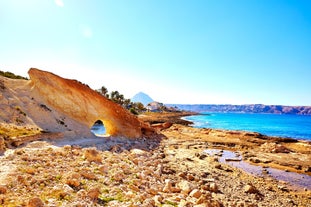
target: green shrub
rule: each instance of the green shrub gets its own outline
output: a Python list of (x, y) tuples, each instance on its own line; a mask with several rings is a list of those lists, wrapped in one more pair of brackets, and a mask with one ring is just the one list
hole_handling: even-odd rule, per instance
[(130, 112), (135, 115), (138, 115), (138, 113), (134, 108), (130, 108)]
[(8, 78), (15, 79), (21, 79), (28, 80), (28, 78), (20, 76), (21, 75), (15, 75), (14, 73), (10, 72), (6, 71), (8, 72), (1, 71), (0, 69), (0, 75)]

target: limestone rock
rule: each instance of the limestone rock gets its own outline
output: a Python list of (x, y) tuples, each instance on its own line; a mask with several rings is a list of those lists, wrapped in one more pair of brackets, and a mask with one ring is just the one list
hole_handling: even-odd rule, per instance
[(163, 199), (161, 195), (155, 195), (153, 198), (155, 202), (155, 204), (160, 205), (162, 204), (160, 203), (164, 200)]
[(91, 180), (97, 180), (97, 176), (92, 172), (86, 171), (82, 171), (81, 174), (83, 178)]
[(140, 155), (145, 155), (146, 153), (146, 151), (139, 149), (135, 149), (137, 148), (131, 150), (131, 152), (132, 154), (142, 156)]
[(182, 180), (182, 181), (178, 183), (178, 187), (180, 188), (182, 193), (188, 195), (191, 190), (192, 190), (192, 186), (188, 181), (184, 180)]
[(172, 126), (172, 123), (168, 122), (163, 122), (165, 123), (159, 123), (150, 125), (155, 129), (160, 131), (161, 130), (163, 130), (169, 128)]
[(305, 172), (311, 172), (311, 166), (307, 166), (304, 171)]
[(148, 198), (144, 200), (143, 205), (144, 206), (151, 206), (149, 207), (154, 206), (155, 206), (155, 202), (152, 198)]
[(202, 194), (200, 190), (196, 189), (194, 189), (194, 191), (193, 189), (189, 195), (192, 197), (199, 199), (200, 198)]
[(277, 186), (280, 190), (285, 191), (289, 191), (289, 189), (284, 185), (279, 185)]
[(209, 188), (210, 191), (215, 193), (218, 192), (218, 185), (217, 187), (216, 183), (210, 183)]
[(262, 144), (260, 148), (264, 151), (268, 152), (277, 153), (288, 153), (292, 151), (290, 150), (284, 146), (280, 144), (272, 143), (265, 143), (263, 144)]
[(113, 179), (117, 181), (120, 181), (125, 178), (125, 176), (123, 172), (124, 171), (120, 171), (116, 172), (113, 176)]
[(101, 163), (102, 161), (102, 159), (99, 153), (96, 149), (92, 149), (92, 148), (90, 149), (86, 149), (84, 152), (83, 157), (90, 162), (93, 162), (91, 161)]
[(77, 196), (83, 199), (87, 196), (87, 194), (86, 190), (82, 189), (77, 192)]
[(162, 191), (165, 192), (169, 193), (170, 192), (172, 191), (172, 187), (173, 183), (170, 179), (166, 179), (165, 181), (165, 185)]
[(103, 174), (104, 174), (108, 173), (109, 169), (109, 166), (107, 165), (100, 165), (99, 167), (99, 171)]
[(80, 181), (76, 179), (68, 179), (67, 181), (66, 179), (66, 184), (67, 184), (72, 187), (76, 187), (80, 186)]
[(141, 137), (142, 133), (152, 129), (146, 126), (138, 120), (138, 118), (122, 107), (96, 92), (87, 86), (75, 80), (65, 79), (52, 73), (33, 68), (28, 71), (33, 88), (47, 104), (62, 112), (67, 116), (91, 128), (94, 123), (98, 120), (102, 121), (106, 129), (107, 135), (118, 136), (123, 136), (131, 138), (136, 138)]
[(247, 184), (244, 188), (244, 192), (252, 194), (258, 193), (258, 191), (253, 185), (249, 184)]
[(81, 183), (80, 182), (81, 175), (78, 173), (69, 173), (69, 174), (65, 176), (65, 184), (69, 185), (71, 187), (79, 187)]
[(31, 199), (28, 201), (27, 207), (43, 207), (44, 205), (44, 204), (40, 198), (36, 197)]
[(0, 185), (0, 194), (5, 194), (7, 191), (7, 187), (3, 185)]
[(97, 200), (100, 193), (100, 192), (99, 188), (93, 188), (89, 190), (87, 194), (87, 198), (88, 197), (92, 200), (94, 201)]

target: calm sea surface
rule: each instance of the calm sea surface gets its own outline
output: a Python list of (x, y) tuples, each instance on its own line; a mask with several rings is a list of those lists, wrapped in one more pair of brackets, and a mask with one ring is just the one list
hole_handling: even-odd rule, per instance
[(311, 116), (295, 115), (289, 115), (267, 114), (253, 114), (231, 113), (205, 113), (193, 116), (185, 117), (185, 119), (194, 122), (194, 127), (201, 128), (227, 129), (230, 130), (241, 130), (245, 131), (258, 132), (262, 134), (271, 136), (288, 137), (292, 138), (299, 139), (311, 140)]

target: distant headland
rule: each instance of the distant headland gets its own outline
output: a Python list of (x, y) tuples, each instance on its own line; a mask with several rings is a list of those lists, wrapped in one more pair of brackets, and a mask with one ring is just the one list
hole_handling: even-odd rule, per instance
[(240, 105), (236, 105), (224, 104), (220, 105), (214, 104), (166, 104), (166, 106), (172, 107), (176, 107), (181, 110), (191, 111), (198, 112), (211, 112), (244, 113), (261, 113), (282, 114), (288, 114), (307, 115), (311, 115), (311, 106), (292, 106), (272, 105), (254, 104)]

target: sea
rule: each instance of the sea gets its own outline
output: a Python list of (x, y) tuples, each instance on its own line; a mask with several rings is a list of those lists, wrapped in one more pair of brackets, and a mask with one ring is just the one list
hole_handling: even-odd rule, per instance
[(292, 138), (300, 140), (307, 140), (311, 141), (311, 116), (303, 115), (276, 114), (259, 114), (237, 113), (207, 113), (201, 113), (201, 114), (192, 116), (184, 117), (185, 120), (193, 121), (193, 127), (202, 128), (224, 129), (229, 130), (239, 130), (253, 132), (257, 132), (265, 135), (272, 136), (282, 137), (287, 138)]

